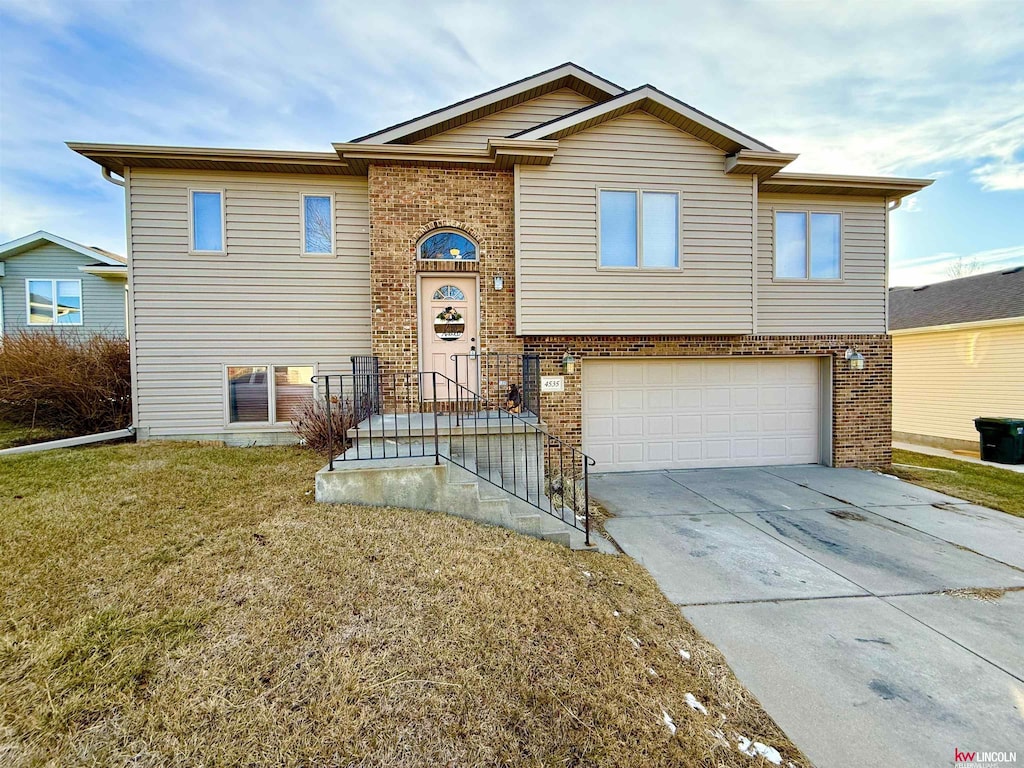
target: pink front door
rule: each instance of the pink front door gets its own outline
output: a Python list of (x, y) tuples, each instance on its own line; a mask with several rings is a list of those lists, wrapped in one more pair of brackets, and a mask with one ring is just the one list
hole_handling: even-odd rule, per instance
[[(473, 392), (477, 392), (477, 361), (469, 356), (479, 352), (477, 280), (475, 276), (422, 276), (420, 286), (420, 318), (421, 370), (427, 372), (435, 371)], [(468, 393), (463, 389), (456, 396), (456, 389), (438, 377), (437, 395), (438, 399), (464, 399)], [(428, 381), (424, 388), (431, 387)]]

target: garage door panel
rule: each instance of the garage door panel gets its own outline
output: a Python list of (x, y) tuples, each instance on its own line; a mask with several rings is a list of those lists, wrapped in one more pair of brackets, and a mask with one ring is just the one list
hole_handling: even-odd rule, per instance
[(818, 361), (814, 358), (717, 358), (709, 359), (603, 360), (587, 361), (584, 367), (583, 422), (585, 451), (595, 458), (597, 471), (804, 463), (816, 463), (819, 459), (820, 431)]

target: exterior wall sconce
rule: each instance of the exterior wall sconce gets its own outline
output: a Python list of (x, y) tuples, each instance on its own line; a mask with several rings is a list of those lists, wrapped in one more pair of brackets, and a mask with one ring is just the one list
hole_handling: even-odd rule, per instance
[(566, 352), (562, 359), (561, 366), (563, 374), (574, 374), (576, 370), (577, 360), (571, 353)]
[(499, 275), (494, 275), (493, 282), (494, 290), (499, 291), (503, 290), (504, 281), (503, 276)]
[(849, 362), (850, 370), (863, 370), (865, 365), (865, 360), (864, 356), (851, 347), (845, 351), (845, 359)]

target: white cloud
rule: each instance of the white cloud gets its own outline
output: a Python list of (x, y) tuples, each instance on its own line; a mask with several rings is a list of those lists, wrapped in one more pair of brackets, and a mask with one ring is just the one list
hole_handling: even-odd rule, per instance
[(973, 170), (972, 175), (982, 186), (986, 190), (990, 191), (1013, 190), (1024, 190), (1024, 162), (1004, 162), (1003, 164), (995, 163), (988, 163)]
[(891, 286), (913, 286), (929, 284), (950, 279), (948, 272), (950, 266), (960, 260), (966, 263), (977, 262), (980, 268), (978, 272), (989, 272), (1024, 265), (1024, 245), (985, 250), (967, 254), (943, 252), (913, 259), (902, 260), (891, 265), (889, 282)]

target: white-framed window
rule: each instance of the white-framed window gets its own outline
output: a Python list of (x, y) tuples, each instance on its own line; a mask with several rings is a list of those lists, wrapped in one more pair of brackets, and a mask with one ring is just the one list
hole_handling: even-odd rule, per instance
[(195, 253), (225, 254), (224, 189), (189, 189), (189, 208), (190, 252)]
[(302, 230), (302, 255), (333, 255), (335, 238), (333, 194), (301, 194)]
[(26, 278), (26, 315), (28, 325), (83, 325), (82, 289), (82, 280), (44, 279)]
[(840, 280), (842, 276), (841, 242), (842, 218), (841, 213), (831, 212), (797, 211), (775, 211), (775, 265), (774, 274), (777, 279), (810, 280)]
[(431, 261), (438, 260), (476, 261), (478, 257), (476, 244), (464, 233), (453, 230), (441, 230), (432, 232), (419, 243), (418, 250), (418, 259)]
[(294, 420), (297, 411), (301, 410), (314, 396), (315, 390), (311, 379), (315, 372), (313, 365), (284, 365), (263, 364), (239, 366), (225, 366), (226, 388), (227, 422), (231, 424), (266, 425), (284, 425)]
[(681, 237), (679, 193), (674, 191), (663, 191), (632, 189), (598, 189), (599, 221), (599, 267), (608, 268), (675, 269), (680, 268)]

